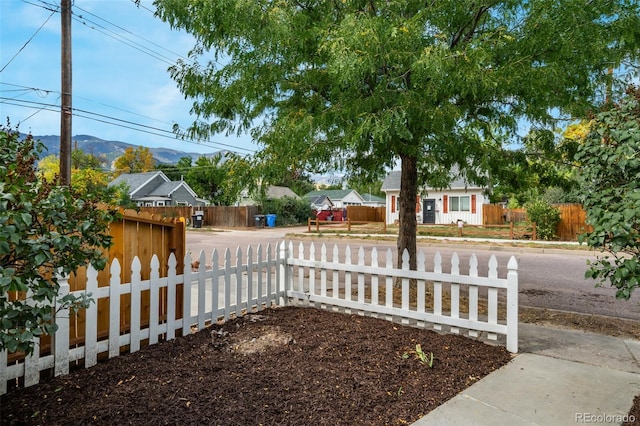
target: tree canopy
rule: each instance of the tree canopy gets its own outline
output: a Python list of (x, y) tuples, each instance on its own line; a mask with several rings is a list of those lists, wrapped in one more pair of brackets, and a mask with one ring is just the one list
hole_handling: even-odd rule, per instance
[(134, 149), (133, 147), (126, 148), (122, 156), (116, 158), (114, 163), (115, 173), (116, 176), (124, 173), (137, 173), (146, 172), (154, 169), (155, 161), (148, 147), (139, 146)]
[(492, 137), (496, 130), (513, 136), (522, 118), (542, 125), (551, 124), (557, 114), (584, 114), (611, 76), (606, 71), (626, 60), (636, 60), (640, 38), (640, 16), (638, 2), (626, 0), (587, 2), (583, 0), (466, 0), (418, 1), (346, 0), (342, 1), (236, 0), (155, 0), (158, 16), (175, 28), (184, 29), (197, 39), (188, 59), (169, 69), (183, 94), (194, 100), (192, 112), (198, 117), (188, 131), (190, 137), (208, 137), (221, 132), (250, 132), (262, 146), (254, 172), (285, 167), (313, 171), (325, 168), (342, 169), (353, 175), (374, 179), (399, 164), (401, 169), (399, 250), (408, 249), (415, 266), (416, 225), (415, 200), (420, 186), (445, 184), (454, 163), (472, 181), (487, 168), (487, 157), (501, 148), (500, 139)]

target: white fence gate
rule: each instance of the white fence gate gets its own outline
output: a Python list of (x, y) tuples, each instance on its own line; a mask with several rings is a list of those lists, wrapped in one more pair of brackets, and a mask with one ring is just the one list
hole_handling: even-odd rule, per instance
[[(141, 280), (141, 264), (136, 256), (131, 264), (131, 283), (121, 283), (120, 264), (115, 259), (110, 266), (111, 279), (109, 287), (97, 287), (97, 271), (88, 268), (86, 290), (95, 300), (86, 311), (85, 342), (77, 347), (69, 348), (69, 312), (62, 310), (56, 314), (57, 331), (53, 337), (51, 353), (40, 356), (37, 339), (35, 352), (23, 360), (7, 364), (7, 351), (0, 352), (0, 394), (7, 393), (7, 382), (23, 378), (24, 387), (39, 383), (41, 371), (52, 369), (56, 376), (68, 374), (70, 362), (83, 360), (85, 368), (96, 365), (99, 354), (107, 353), (109, 358), (118, 356), (126, 345), (131, 353), (139, 350), (142, 340), (154, 345), (161, 339), (172, 340), (178, 329), (184, 335), (217, 321), (293, 301), (364, 314), (378, 315), (423, 327), (429, 325), (440, 331), (444, 325), (454, 334), (465, 328), (473, 338), (486, 331), (489, 339), (497, 340), (497, 334), (506, 335), (506, 349), (515, 353), (518, 349), (518, 299), (517, 262), (513, 256), (508, 263), (506, 278), (498, 278), (498, 263), (494, 255), (489, 261), (487, 277), (478, 276), (478, 259), (472, 254), (467, 275), (461, 274), (458, 255), (452, 255), (450, 273), (443, 273), (441, 254), (435, 253), (432, 272), (425, 269), (425, 254), (419, 251), (417, 271), (409, 270), (407, 253), (403, 254), (403, 268), (395, 269), (391, 250), (387, 251), (381, 263), (375, 248), (371, 252), (370, 261), (366, 264), (363, 247), (359, 248), (357, 263), (352, 263), (350, 246), (345, 248), (344, 261), (340, 261), (338, 246), (333, 247), (331, 260), (323, 243), (317, 260), (315, 245), (310, 244), (306, 258), (304, 245), (300, 243), (295, 257), (293, 243), (258, 246), (256, 252), (249, 246), (245, 258), (240, 247), (235, 251), (235, 263), (231, 252), (228, 248), (221, 259), (216, 249), (209, 260), (202, 251), (197, 260), (199, 267), (194, 271), (187, 269), (180, 276), (176, 272), (177, 263), (173, 253), (167, 261), (168, 275), (160, 279), (160, 263), (156, 256), (152, 257), (150, 279)], [(109, 299), (109, 336), (100, 341), (97, 330), (98, 299)], [(127, 332), (121, 332), (120, 297), (124, 294), (131, 294), (130, 324)], [(183, 285), (183, 318), (176, 319), (176, 293), (178, 285)], [(160, 291), (163, 287), (167, 289), (167, 315), (163, 320), (159, 317)], [(141, 294), (148, 291), (150, 299), (149, 318), (141, 318)], [(501, 289), (505, 294), (506, 318), (498, 320), (498, 293)], [(400, 282), (401, 303), (394, 302), (394, 291)], [(486, 299), (487, 315), (479, 315), (480, 301)], [(59, 297), (69, 294), (69, 285), (62, 282)], [(190, 266), (193, 260), (188, 253), (183, 263)], [(461, 309), (461, 301), (465, 302), (466, 309)]]

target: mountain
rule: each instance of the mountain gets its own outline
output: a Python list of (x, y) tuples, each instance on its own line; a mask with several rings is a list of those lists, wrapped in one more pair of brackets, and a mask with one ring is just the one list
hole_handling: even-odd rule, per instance
[[(88, 154), (106, 157), (109, 163), (113, 162), (115, 159), (123, 154), (127, 148), (135, 148), (138, 146), (120, 141), (109, 141), (90, 135), (77, 135), (72, 137), (72, 146), (77, 148)], [(188, 156), (192, 157), (194, 161), (203, 156), (210, 157), (216, 154), (220, 151), (205, 154), (181, 151), (167, 148), (150, 148), (149, 149), (157, 163), (170, 164), (176, 164), (183, 157)], [(46, 148), (46, 152), (40, 156), (45, 156), (53, 154), (59, 155), (60, 147), (60, 137), (56, 135), (46, 135), (44, 136), (33, 136), (34, 139), (42, 142)]]

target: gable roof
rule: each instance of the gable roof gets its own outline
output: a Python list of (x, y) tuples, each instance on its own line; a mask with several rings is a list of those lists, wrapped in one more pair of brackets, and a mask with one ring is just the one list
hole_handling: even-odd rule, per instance
[(166, 182), (170, 181), (168, 177), (161, 171), (152, 171), (154, 172), (132, 173), (123, 173), (107, 184), (109, 187), (125, 183), (128, 187), (130, 192), (129, 195), (132, 196), (139, 190), (156, 177), (161, 177)]
[(312, 207), (321, 208), (326, 208), (333, 207), (333, 203), (330, 199), (330, 198), (323, 194), (324, 195), (317, 195), (309, 197), (304, 196), (309, 200), (309, 201)]
[(276, 199), (287, 197), (296, 199), (300, 199), (300, 197), (288, 187), (278, 186), (274, 186), (272, 185), (267, 188), (266, 194), (267, 198)]
[[(129, 195), (132, 199), (155, 198), (170, 198), (173, 193), (181, 187), (188, 191), (190, 195), (197, 199), (197, 195), (185, 181), (172, 181), (161, 171), (126, 174), (121, 174), (109, 183), (108, 186), (118, 185), (123, 183), (127, 185), (129, 189)], [(162, 182), (151, 186), (146, 186), (159, 176)], [(143, 189), (147, 191), (144, 193), (135, 194)]]
[(373, 195), (372, 194), (366, 193), (367, 194), (362, 194), (362, 198), (363, 198), (365, 202), (374, 202), (385, 203), (386, 201), (384, 198)]
[(193, 190), (189, 186), (185, 181), (169, 181), (163, 183), (154, 189), (147, 195), (151, 196), (170, 197), (171, 194), (181, 187), (188, 191), (195, 199), (197, 196)]
[(321, 195), (327, 196), (331, 200), (341, 200), (353, 193), (357, 195), (357, 197), (362, 198), (362, 196), (354, 190), (346, 189), (348, 190), (318, 190), (307, 193), (304, 197), (307, 198), (318, 196), (323, 196)]
[[(384, 180), (382, 185), (381, 190), (386, 192), (391, 191), (400, 191), (401, 175), (401, 171), (392, 171), (387, 174)], [(458, 173), (457, 168), (451, 172), (453, 173), (457, 173), (446, 189), (482, 189), (482, 187), (476, 184), (472, 184), (466, 181), (466, 179)], [(428, 187), (425, 189), (432, 189), (434, 188)]]

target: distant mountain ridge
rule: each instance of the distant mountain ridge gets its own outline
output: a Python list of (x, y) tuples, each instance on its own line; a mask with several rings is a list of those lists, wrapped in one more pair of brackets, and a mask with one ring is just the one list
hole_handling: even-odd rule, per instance
[[(72, 137), (72, 146), (77, 148), (88, 154), (105, 157), (109, 163), (113, 162), (116, 158), (124, 154), (126, 148), (136, 148), (138, 145), (131, 144), (119, 141), (110, 141), (89, 135), (76, 135)], [(210, 153), (195, 153), (166, 148), (156, 148), (148, 147), (157, 163), (168, 164), (176, 164), (182, 157), (191, 156), (194, 161), (202, 156), (211, 157), (225, 151), (218, 151)], [(34, 135), (33, 138), (42, 142), (48, 150), (42, 155), (45, 156), (54, 154), (59, 156), (60, 146), (60, 137), (56, 135), (52, 135), (38, 136)]]

